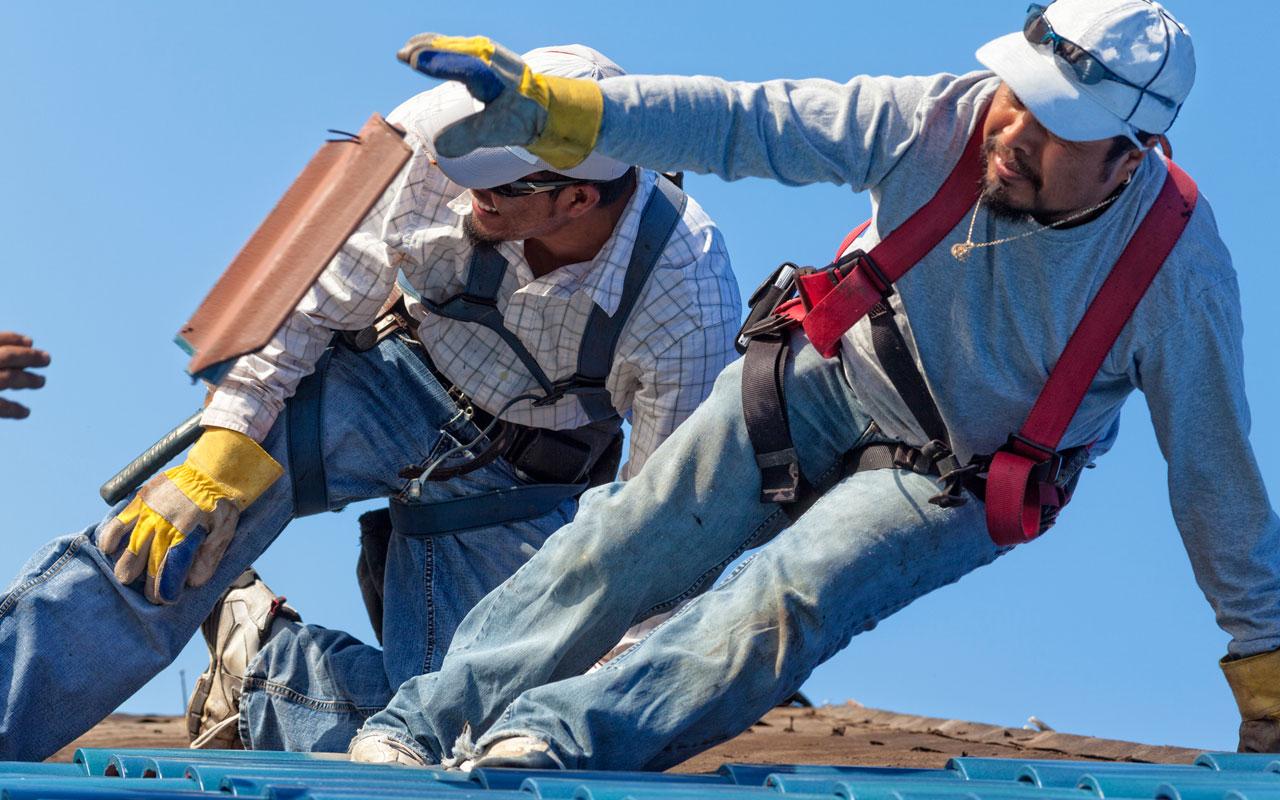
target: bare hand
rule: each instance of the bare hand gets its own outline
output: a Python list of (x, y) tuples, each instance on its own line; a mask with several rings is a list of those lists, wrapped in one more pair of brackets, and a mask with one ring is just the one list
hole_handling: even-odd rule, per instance
[[(27, 370), (29, 369), (48, 366), (51, 360), (47, 352), (33, 348), (30, 337), (12, 332), (0, 332), (0, 389), (34, 389), (42, 387), (45, 383), (45, 377)], [(29, 409), (20, 404), (0, 398), (0, 418), (20, 419), (29, 416)]]

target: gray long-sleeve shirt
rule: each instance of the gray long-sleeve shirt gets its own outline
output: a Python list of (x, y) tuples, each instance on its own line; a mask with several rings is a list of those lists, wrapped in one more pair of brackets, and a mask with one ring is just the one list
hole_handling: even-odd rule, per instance
[[(1171, 506), (1201, 588), (1214, 608), (1219, 625), (1233, 637), (1229, 651), (1242, 656), (1280, 647), (1280, 522), (1270, 504), (1248, 440), (1250, 421), (1243, 383), (1239, 297), (1234, 269), (1203, 195), (1187, 228), (1099, 371), (1063, 440), (1064, 448), (1095, 442), (1094, 454), (1104, 454), (1116, 437), (1122, 403), (1135, 387), (1144, 392), (1167, 466)], [(597, 149), (622, 160), (658, 168), (710, 172), (725, 178), (766, 177), (788, 184), (831, 182), (871, 192), (874, 222), (862, 240), (866, 250), (926, 202), (950, 172), (1000, 81), (988, 72), (959, 76), (856, 78), (845, 84), (819, 80), (730, 83), (719, 79), (633, 76), (605, 80), (605, 117)], [(993, 451), (1020, 427), (1087, 306), (1158, 194), (1167, 172), (1163, 159), (1151, 151), (1113, 205), (1094, 221), (1067, 229), (1048, 229), (1022, 239), (977, 250), (962, 264), (949, 255), (950, 244), (965, 240), (968, 217), (898, 283), (894, 302), (905, 335), (962, 458)], [(841, 347), (850, 381), (885, 432), (917, 445), (925, 438), (875, 358), (867, 319), (846, 333)], [(978, 211), (974, 241), (990, 241), (1034, 229), (994, 217)]]

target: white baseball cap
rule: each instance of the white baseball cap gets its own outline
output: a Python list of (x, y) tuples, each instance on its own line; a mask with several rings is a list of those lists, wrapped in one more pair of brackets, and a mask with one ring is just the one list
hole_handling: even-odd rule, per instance
[(1155, 0), (1058, 0), (1042, 8), (1032, 5), (1023, 31), (1001, 36), (977, 50), (977, 59), (1000, 77), (1045, 127), (1061, 138), (1074, 141), (1097, 140), (1123, 135), (1140, 145), (1137, 132), (1164, 134), (1173, 123), (1195, 80), (1195, 58), (1189, 31)]
[[(447, 158), (433, 154), (441, 170), (455, 183), (468, 188), (490, 188), (512, 182), (533, 173), (548, 171), (583, 180), (607, 181), (621, 176), (632, 166), (594, 152), (578, 165), (567, 169), (557, 169), (521, 147), (510, 146), (477, 149), (461, 157)], [(594, 49), (578, 44), (538, 48), (522, 55), (523, 60), (533, 71), (556, 76), (598, 80), (625, 74), (621, 67)], [(433, 142), (439, 132), (453, 123), (480, 110), (484, 105), (473, 98), (459, 82), (448, 82), (430, 91), (434, 107), (421, 119), (427, 143)]]

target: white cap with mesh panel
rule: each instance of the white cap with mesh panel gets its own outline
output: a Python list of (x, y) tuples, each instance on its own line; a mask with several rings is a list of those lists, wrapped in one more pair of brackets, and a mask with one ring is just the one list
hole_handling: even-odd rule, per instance
[(1073, 141), (1099, 140), (1122, 135), (1139, 144), (1137, 132), (1161, 134), (1168, 130), (1195, 82), (1195, 59), (1190, 34), (1168, 11), (1152, 0), (1059, 0), (1048, 5), (1043, 15), (1057, 37), (1081, 49), (1124, 82), (1104, 78), (1092, 84), (1083, 82), (1071, 64), (1055, 51), (1054, 42), (1031, 43), (1022, 31), (997, 38), (976, 51), (977, 59), (1000, 77), (1046, 128), (1061, 138)]

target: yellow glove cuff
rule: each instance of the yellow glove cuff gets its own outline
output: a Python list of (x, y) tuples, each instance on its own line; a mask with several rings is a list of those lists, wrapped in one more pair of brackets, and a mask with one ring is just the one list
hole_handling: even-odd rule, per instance
[(252, 439), (244, 434), (224, 428), (208, 428), (202, 435), (190, 451), (184, 464), (165, 473), (195, 504), (205, 511), (212, 512), (219, 499), (229, 498), (243, 509), (252, 503), (283, 474), (283, 468)]
[(1280, 649), (1252, 656), (1228, 661), (1224, 658), (1219, 663), (1238, 704), (1243, 721), (1270, 718), (1280, 718)]
[(599, 135), (603, 114), (603, 94), (595, 80), (568, 78), (534, 73), (526, 67), (521, 80), (520, 92), (547, 108), (546, 126), (541, 134), (527, 149), (557, 169), (566, 169), (581, 163), (592, 151)]

